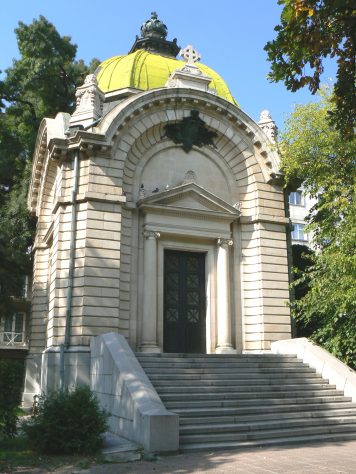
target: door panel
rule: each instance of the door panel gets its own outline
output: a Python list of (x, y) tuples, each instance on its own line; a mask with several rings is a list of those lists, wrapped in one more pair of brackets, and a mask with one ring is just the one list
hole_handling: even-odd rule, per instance
[(205, 254), (201, 253), (185, 252), (166, 250), (164, 254), (164, 351), (169, 352), (192, 353), (206, 353), (205, 328), (205, 320), (206, 316), (205, 301)]

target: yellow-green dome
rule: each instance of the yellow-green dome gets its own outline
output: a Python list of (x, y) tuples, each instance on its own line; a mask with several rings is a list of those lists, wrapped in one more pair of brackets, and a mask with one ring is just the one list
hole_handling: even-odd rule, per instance
[[(184, 66), (185, 62), (157, 54), (141, 49), (130, 54), (122, 56), (115, 56), (105, 61), (100, 64), (97, 76), (98, 84), (100, 88), (104, 93), (124, 88), (135, 88), (143, 90), (149, 90), (163, 87), (173, 71)], [(230, 102), (237, 105), (237, 104), (224, 80), (213, 70), (204, 64), (196, 63), (201, 71), (212, 79), (209, 87), (216, 90), (217, 95)]]

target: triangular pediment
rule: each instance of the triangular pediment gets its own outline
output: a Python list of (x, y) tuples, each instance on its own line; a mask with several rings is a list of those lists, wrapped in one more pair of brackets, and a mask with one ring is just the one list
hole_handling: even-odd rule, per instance
[(195, 183), (188, 183), (160, 192), (151, 195), (142, 199), (138, 203), (139, 207), (152, 207), (180, 210), (188, 210), (197, 212), (220, 213), (224, 215), (239, 216), (240, 212), (233, 206)]

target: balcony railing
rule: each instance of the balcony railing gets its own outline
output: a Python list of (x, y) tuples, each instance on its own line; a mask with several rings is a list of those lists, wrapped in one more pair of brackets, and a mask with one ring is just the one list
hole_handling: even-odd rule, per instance
[(0, 331), (0, 347), (17, 348), (27, 348), (28, 346), (27, 342), (25, 338), (25, 334), (22, 332), (14, 332)]

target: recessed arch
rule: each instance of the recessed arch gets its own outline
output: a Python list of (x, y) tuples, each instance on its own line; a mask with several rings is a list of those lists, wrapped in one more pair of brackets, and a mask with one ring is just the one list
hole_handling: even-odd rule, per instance
[(248, 143), (250, 148), (258, 163), (266, 183), (271, 181), (279, 171), (279, 160), (277, 152), (273, 148), (271, 143), (259, 126), (246, 114), (242, 110), (218, 97), (203, 93), (199, 91), (183, 89), (159, 89), (152, 91), (137, 94), (119, 104), (110, 111), (97, 129), (100, 132), (105, 134), (109, 142), (119, 137), (130, 147), (137, 138), (137, 135), (143, 134), (146, 129), (154, 125), (163, 124), (180, 120), (193, 109), (198, 110), (209, 127), (220, 136), (227, 134), (232, 141), (236, 137), (242, 137), (244, 142)]

